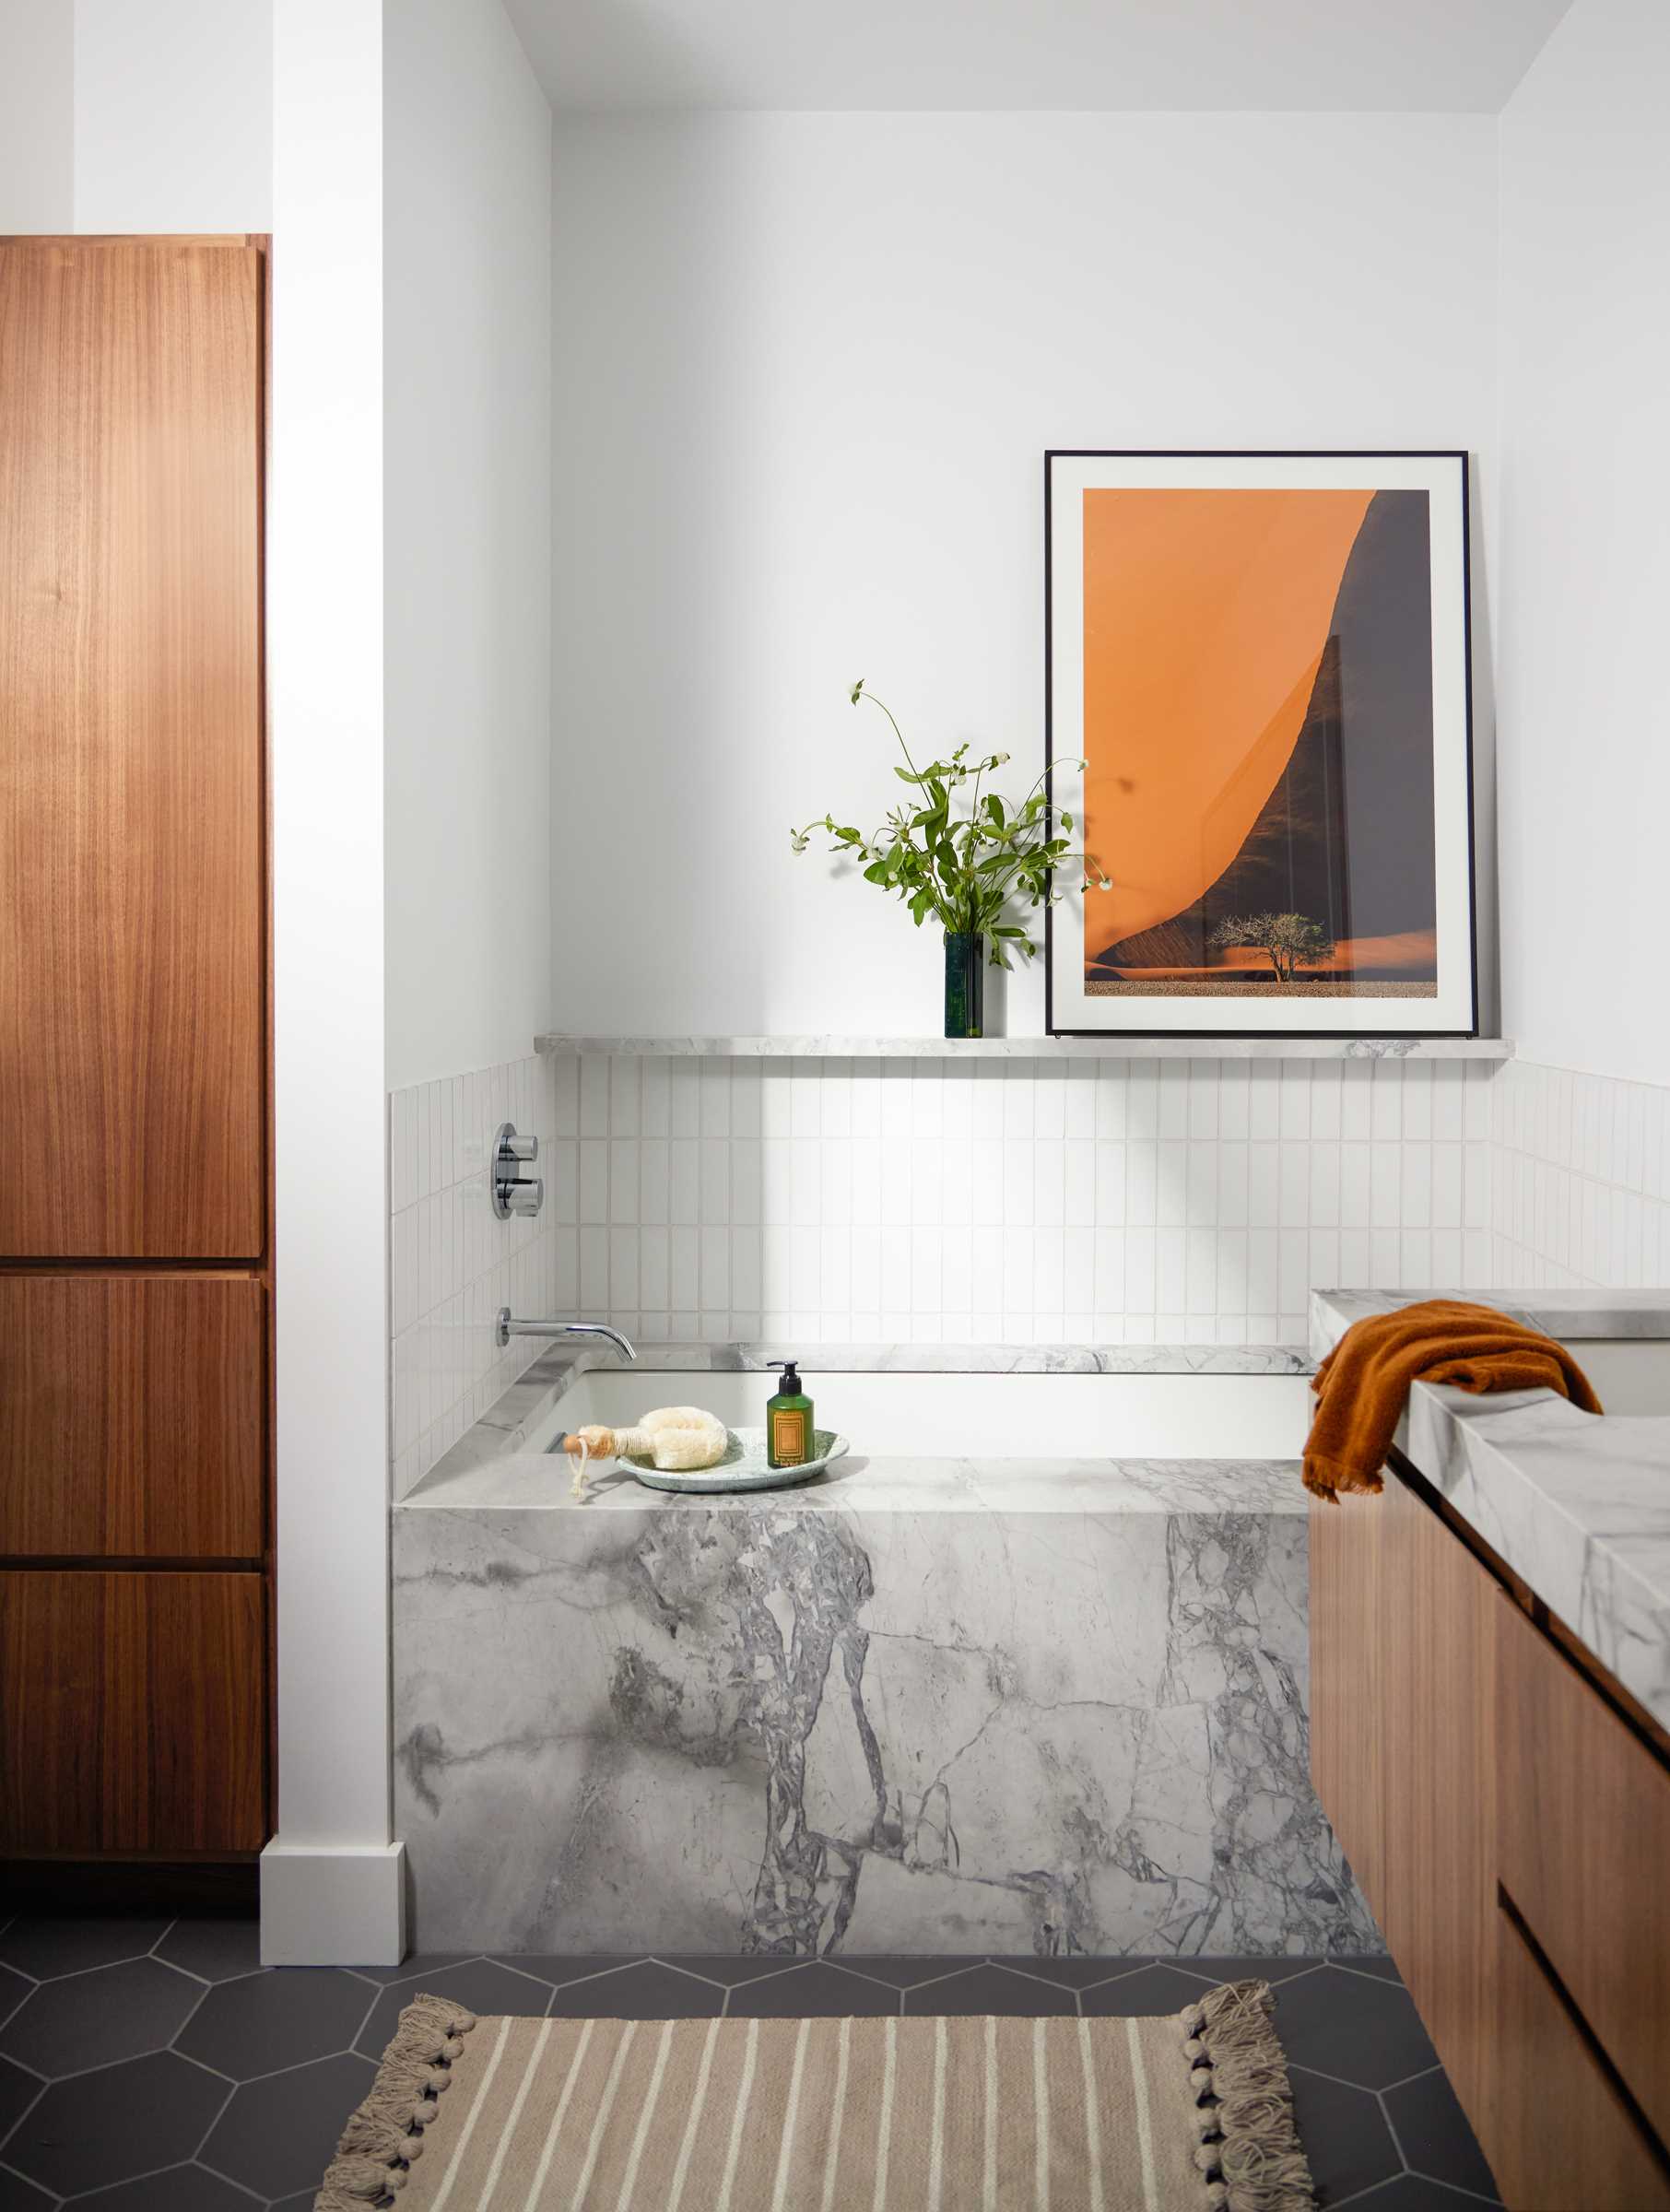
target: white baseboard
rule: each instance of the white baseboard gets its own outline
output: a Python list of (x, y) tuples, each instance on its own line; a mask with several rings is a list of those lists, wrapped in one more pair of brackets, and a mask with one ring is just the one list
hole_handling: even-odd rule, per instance
[(382, 1846), (326, 1848), (287, 1845), (281, 1834), (266, 1845), (260, 1861), (261, 1955), (264, 1965), (394, 1965), (406, 1951), (406, 1882), (403, 1844), (398, 1841)]

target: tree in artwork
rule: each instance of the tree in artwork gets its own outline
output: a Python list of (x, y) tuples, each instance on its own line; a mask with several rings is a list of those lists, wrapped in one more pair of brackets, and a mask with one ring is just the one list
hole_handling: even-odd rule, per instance
[(1335, 940), (1324, 925), (1309, 916), (1288, 912), (1224, 917), (1212, 932), (1210, 942), (1214, 949), (1250, 948), (1264, 951), (1271, 959), (1278, 981), (1291, 982), (1300, 965), (1320, 966), (1334, 957)]

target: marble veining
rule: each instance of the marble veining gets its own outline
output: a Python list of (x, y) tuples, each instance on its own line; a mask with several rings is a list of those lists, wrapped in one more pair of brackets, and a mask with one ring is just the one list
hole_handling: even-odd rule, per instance
[[(1498, 1555), (1658, 1720), (1670, 1727), (1670, 1417), (1586, 1415), (1552, 1392), (1518, 1392), (1487, 1396), (1417, 1382), (1398, 1434), (1398, 1448)], [(1670, 1336), (1670, 1292), (1548, 1288), (1486, 1300), (1565, 1341)], [(1414, 1302), (1408, 1294), (1335, 1290), (1312, 1293), (1312, 1348), (1323, 1355), (1354, 1320)]]
[(1291, 1463), (869, 1461), (836, 1482), (771, 1498), (672, 1499), (621, 1483), (584, 1510), (552, 1505), (550, 1460), (512, 1453), (505, 1465), (546, 1485), (541, 1507), (395, 1511), (394, 1589), (398, 1821), (412, 1870), (417, 1941), (424, 1947), (813, 1951), (993, 1949), (1100, 1953), (1360, 1952), (1382, 1947), (1311, 1788), (1307, 1758), (1307, 1504)]

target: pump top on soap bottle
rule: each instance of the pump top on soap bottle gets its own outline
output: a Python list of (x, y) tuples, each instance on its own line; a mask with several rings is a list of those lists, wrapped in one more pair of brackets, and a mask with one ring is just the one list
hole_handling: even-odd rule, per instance
[(781, 1385), (767, 1404), (767, 1462), (771, 1468), (787, 1468), (804, 1465), (815, 1456), (812, 1399), (804, 1392), (794, 1359), (768, 1363), (781, 1371)]

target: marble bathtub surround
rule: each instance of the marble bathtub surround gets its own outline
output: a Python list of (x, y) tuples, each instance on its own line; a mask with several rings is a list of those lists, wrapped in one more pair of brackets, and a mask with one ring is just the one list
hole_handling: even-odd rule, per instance
[(565, 1307), (612, 1320), (637, 1341), (785, 1341), (802, 1352), (821, 1342), (1229, 1345), (1300, 1342), (1310, 1286), (1320, 1281), (1492, 1281), (1489, 1064), (1360, 1056), (1331, 1062), (1075, 1059), (753, 1058), (552, 1055), (559, 1126), (547, 1182), (559, 1229), (559, 1296)]
[(1514, 1053), (1512, 1041), (1498, 1039), (1194, 1038), (1186, 1036), (996, 1037), (949, 1040), (935, 1037), (861, 1037), (827, 1035), (608, 1037), (550, 1033), (535, 1038), (535, 1052), (546, 1054), (609, 1057), (788, 1059), (896, 1058), (902, 1059), (1089, 1060), (1192, 1059), (1288, 1061), (1395, 1058), (1506, 1061)]
[[(1397, 1441), (1411, 1464), (1658, 1721), (1670, 1727), (1670, 1418), (1588, 1415), (1551, 1392), (1524, 1392), (1486, 1396), (1417, 1382)], [(1670, 1292), (1622, 1293), (1547, 1288), (1520, 1308), (1496, 1298), (1488, 1301), (1565, 1340), (1670, 1337)], [(1328, 1290), (1313, 1298), (1313, 1348), (1322, 1354), (1365, 1312), (1388, 1310), (1384, 1294)]]
[(418, 1943), (426, 1947), (916, 1952), (983, 1946), (1053, 1954), (1369, 1952), (1382, 1947), (1311, 1790), (1308, 1770), (1305, 1500), (1293, 1464), (853, 1460), (823, 1484), (767, 1498), (671, 1499), (608, 1482), (582, 1511), (534, 1454), (502, 1460), (503, 1504), (461, 1512), (418, 1499), (394, 1514), (396, 1818), (412, 1866)]

